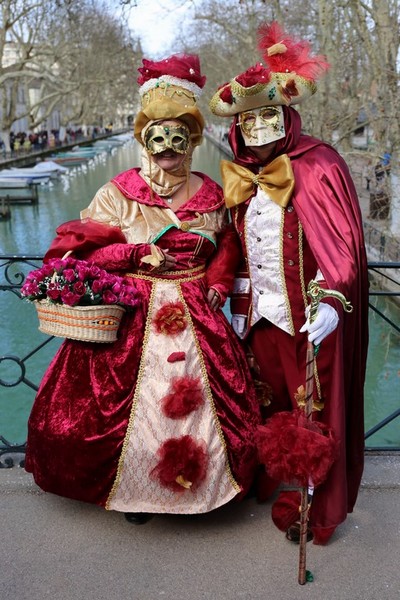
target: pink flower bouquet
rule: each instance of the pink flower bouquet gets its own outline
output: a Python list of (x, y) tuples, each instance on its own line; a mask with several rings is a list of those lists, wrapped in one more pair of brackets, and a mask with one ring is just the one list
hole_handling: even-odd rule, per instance
[(51, 259), (39, 269), (29, 273), (21, 289), (22, 296), (31, 301), (47, 300), (56, 304), (64, 304), (72, 307), (77, 306), (109, 305), (116, 304), (132, 308), (138, 304), (138, 296), (136, 288), (130, 284), (122, 277), (111, 274), (100, 268), (93, 263), (68, 257), (63, 259), (55, 258)]
[(39, 320), (39, 330), (50, 335), (83, 341), (98, 342), (111, 342), (117, 340), (117, 332), (124, 312), (132, 309), (139, 304), (137, 289), (124, 278), (107, 272), (93, 263), (68, 257), (51, 259), (39, 269), (29, 273), (21, 289), (21, 296), (35, 303)]

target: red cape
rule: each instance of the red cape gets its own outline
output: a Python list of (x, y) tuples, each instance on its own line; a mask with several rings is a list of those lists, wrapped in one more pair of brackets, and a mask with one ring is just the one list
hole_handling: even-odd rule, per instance
[[(278, 141), (275, 153), (270, 160), (285, 152), (290, 157), (295, 179), (295, 185), (292, 201), (308, 242), (322, 272), (328, 288), (342, 292), (354, 307), (354, 316), (340, 319), (336, 345), (332, 358), (332, 394), (323, 411), (322, 420), (334, 429), (337, 438), (340, 442), (340, 456), (332, 468), (326, 483), (318, 489), (314, 502), (312, 516), (315, 526), (327, 527), (339, 524), (353, 508), (356, 500), (363, 470), (364, 456), (364, 385), (368, 343), (368, 275), (361, 213), (355, 188), (346, 163), (332, 147), (315, 138), (301, 134), (301, 122), (299, 114), (294, 109), (284, 107), (286, 137)], [(234, 153), (236, 162), (256, 172), (260, 165), (250, 149), (245, 146), (236, 125), (237, 117), (231, 127), (229, 140)]]

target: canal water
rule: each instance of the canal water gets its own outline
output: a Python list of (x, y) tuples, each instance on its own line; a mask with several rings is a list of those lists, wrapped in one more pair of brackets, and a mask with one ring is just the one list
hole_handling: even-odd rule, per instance
[[(0, 255), (43, 255), (54, 237), (56, 227), (61, 223), (78, 217), (81, 210), (87, 206), (98, 188), (118, 173), (139, 164), (140, 146), (133, 141), (109, 153), (99, 156), (87, 166), (70, 170), (68, 174), (49, 184), (40, 187), (38, 205), (12, 205), (12, 219), (0, 222)], [(0, 362), (0, 380), (8, 386), (0, 385), (0, 434), (13, 443), (24, 442), (26, 437), (26, 422), (36, 393), (25, 383), (16, 384), (22, 376), (29, 383), (38, 384), (48, 364), (62, 340), (54, 338), (38, 351), (31, 355), (32, 350), (49, 339), (38, 331), (36, 312), (31, 304), (20, 300), (11, 292), (2, 292), (0, 296), (0, 316), (1, 322), (0, 357), (9, 357)], [(399, 390), (400, 338), (385, 321), (370, 310), (371, 338), (370, 342), (366, 391), (366, 429), (370, 428), (400, 407)], [(192, 169), (203, 172), (220, 182), (219, 161), (223, 156), (213, 144), (206, 140), (204, 144), (195, 150)], [(397, 419), (367, 440), (368, 447), (400, 447), (400, 430)], [(372, 301), (396, 323), (400, 322), (400, 312), (394, 303), (386, 298)], [(11, 356), (23, 358), (27, 372), (22, 373), (19, 365)], [(0, 278), (4, 282), (4, 269), (0, 268)], [(25, 268), (24, 273), (30, 270)]]

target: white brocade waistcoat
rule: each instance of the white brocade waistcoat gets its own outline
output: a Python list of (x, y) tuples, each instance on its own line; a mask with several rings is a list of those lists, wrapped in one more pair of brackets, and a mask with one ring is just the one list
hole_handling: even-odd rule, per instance
[(246, 213), (246, 224), (245, 228), (246, 244), (248, 251), (248, 267), (250, 276), (252, 292), (252, 308), (251, 327), (263, 317), (287, 333), (292, 334), (292, 326), (285, 297), (286, 289), (282, 259), (282, 232), (284, 216), (284, 209), (272, 201), (264, 191), (259, 188), (256, 196), (252, 198)]

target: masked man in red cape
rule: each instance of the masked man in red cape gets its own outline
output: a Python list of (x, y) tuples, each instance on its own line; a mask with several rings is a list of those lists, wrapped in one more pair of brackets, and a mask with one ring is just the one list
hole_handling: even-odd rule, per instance
[[(225, 198), (242, 247), (242, 262), (237, 270), (231, 306), (232, 324), (239, 337), (246, 341), (259, 380), (268, 393), (264, 414), (266, 418), (280, 411), (295, 409), (304, 394), (307, 341), (321, 345), (314, 370), (314, 398), (312, 419), (322, 422), (333, 430), (338, 446), (338, 455), (325, 481), (315, 492), (310, 514), (310, 534), (316, 544), (325, 544), (355, 505), (363, 469), (364, 441), (363, 416), (363, 394), (368, 338), (368, 297), (367, 266), (360, 209), (354, 185), (345, 162), (330, 145), (301, 133), (301, 117), (291, 105), (307, 100), (316, 90), (315, 80), (328, 66), (322, 57), (311, 55), (308, 43), (291, 39), (277, 24), (261, 26), (259, 33), (259, 48), (264, 56), (265, 66), (259, 63), (219, 88), (210, 102), (211, 111), (216, 115), (234, 118), (228, 138), (234, 154), (233, 162), (223, 161), (221, 167)], [(308, 319), (307, 285), (314, 278), (323, 287), (341, 292), (354, 307), (352, 314), (346, 314), (338, 300), (326, 299), (320, 303), (317, 317), (311, 325)], [(290, 510), (290, 492), (282, 490), (272, 508), (272, 519), (280, 529), (287, 530), (299, 516), (296, 510)], [(258, 499), (265, 499), (280, 483), (270, 479), (267, 472), (259, 480)]]

